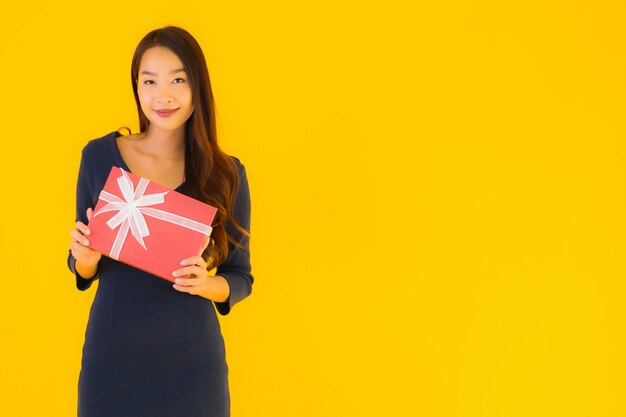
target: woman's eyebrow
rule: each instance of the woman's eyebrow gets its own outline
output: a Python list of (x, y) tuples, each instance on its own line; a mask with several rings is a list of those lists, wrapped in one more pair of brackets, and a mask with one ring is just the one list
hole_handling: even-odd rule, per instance
[[(141, 72), (142, 75), (157, 76), (157, 74), (149, 71), (144, 70), (144, 71)], [(185, 72), (185, 70), (184, 68), (180, 68), (178, 69), (177, 69), (170, 71), (170, 74), (174, 74), (180, 72)]]

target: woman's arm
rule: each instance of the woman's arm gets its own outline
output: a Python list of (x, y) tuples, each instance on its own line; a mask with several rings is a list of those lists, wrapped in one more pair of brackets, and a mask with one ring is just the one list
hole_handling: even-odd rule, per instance
[[(219, 313), (226, 316), (231, 310), (233, 305), (250, 295), (254, 278), (251, 273), (249, 242), (249, 238), (234, 228), (231, 222), (227, 221), (225, 225), (228, 231), (243, 248), (237, 250), (233, 243), (229, 242), (229, 253), (225, 261), (217, 267), (216, 275), (208, 276), (207, 261), (199, 255), (181, 260), (182, 267), (172, 273), (176, 278), (173, 286), (176, 290), (200, 296), (213, 301)], [(245, 230), (250, 231), (250, 204), (249, 189), (245, 169), (237, 159), (237, 164), (240, 174), (240, 185), (234, 203), (234, 213), (235, 219)], [(184, 278), (180, 275), (191, 275), (191, 277)]]
[[(251, 272), (249, 238), (227, 223), (234, 235), (243, 245), (243, 249), (237, 249), (229, 242), (229, 254), (224, 262), (218, 266), (215, 277), (211, 277), (214, 283), (213, 287), (218, 299), (224, 301), (215, 301), (216, 310), (222, 315), (227, 315), (234, 305), (250, 295), (254, 278)], [(245, 229), (250, 232), (251, 207), (249, 186), (245, 167), (239, 160), (235, 159), (240, 175), (240, 185), (234, 203), (234, 215), (237, 222)]]
[[(82, 150), (76, 188), (76, 222), (80, 221), (88, 225), (87, 208), (93, 207), (93, 191), (92, 182), (90, 179), (90, 173), (88, 169), (92, 145), (91, 141)], [(76, 284), (76, 288), (81, 291), (87, 290), (95, 280), (99, 278), (99, 270), (100, 262), (92, 266), (86, 266), (77, 261), (69, 248), (68, 253), (67, 264), (69, 269), (75, 276)]]

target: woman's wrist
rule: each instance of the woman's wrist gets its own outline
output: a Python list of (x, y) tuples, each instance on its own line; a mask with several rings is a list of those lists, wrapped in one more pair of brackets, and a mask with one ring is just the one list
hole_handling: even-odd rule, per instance
[(230, 294), (230, 288), (228, 283), (224, 277), (219, 275), (209, 276), (207, 282), (205, 286), (205, 291), (204, 291), (198, 295), (208, 299), (212, 300), (216, 302), (225, 302), (228, 298)]
[(76, 272), (77, 272), (80, 277), (87, 280), (93, 278), (95, 275), (97, 271), (98, 263), (91, 265), (85, 265), (76, 260), (75, 267)]

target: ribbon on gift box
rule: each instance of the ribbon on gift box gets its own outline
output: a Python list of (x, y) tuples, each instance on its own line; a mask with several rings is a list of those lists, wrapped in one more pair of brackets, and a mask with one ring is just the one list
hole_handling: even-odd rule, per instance
[(209, 236), (212, 230), (211, 226), (162, 210), (150, 207), (165, 202), (164, 196), (170, 191), (153, 194), (144, 194), (150, 181), (142, 177), (136, 189), (132, 181), (124, 170), (119, 168), (122, 174), (117, 180), (122, 198), (103, 190), (98, 198), (108, 203), (95, 213), (94, 216), (111, 211), (119, 212), (105, 223), (113, 230), (120, 226), (111, 250), (110, 257), (117, 260), (127, 237), (129, 228), (133, 236), (142, 247), (147, 250), (143, 237), (151, 235), (144, 217), (145, 215), (175, 224), (201, 233)]

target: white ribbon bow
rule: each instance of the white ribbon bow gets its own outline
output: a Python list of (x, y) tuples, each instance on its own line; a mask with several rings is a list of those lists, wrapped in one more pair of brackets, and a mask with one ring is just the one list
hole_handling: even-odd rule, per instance
[(212, 230), (211, 226), (171, 213), (158, 209), (147, 207), (165, 202), (164, 196), (170, 191), (153, 194), (143, 195), (150, 181), (141, 177), (136, 190), (125, 170), (119, 168), (122, 175), (116, 179), (123, 197), (122, 198), (103, 190), (98, 198), (108, 203), (95, 213), (94, 216), (111, 211), (120, 211), (105, 223), (113, 230), (121, 225), (111, 249), (110, 257), (117, 260), (124, 244), (129, 230), (130, 229), (133, 236), (142, 247), (147, 250), (143, 238), (150, 235), (144, 216), (146, 215), (179, 225), (206, 235), (210, 235)]

